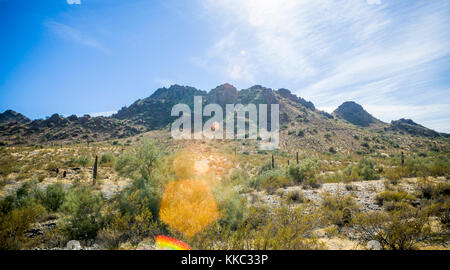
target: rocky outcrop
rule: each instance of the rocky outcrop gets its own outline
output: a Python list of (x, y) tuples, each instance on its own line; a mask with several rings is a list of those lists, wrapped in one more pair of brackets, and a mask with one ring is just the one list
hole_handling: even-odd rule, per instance
[(433, 130), (427, 128), (414, 122), (413, 120), (409, 119), (402, 119), (404, 118), (395, 121), (392, 121), (389, 128), (387, 129), (394, 131), (407, 133), (411, 135), (417, 136), (432, 137), (439, 137), (443, 134), (441, 134)]
[(370, 114), (360, 105), (352, 101), (347, 101), (340, 105), (333, 113), (337, 118), (343, 119), (353, 124), (358, 126), (367, 127), (373, 124), (382, 123), (382, 122), (374, 117)]
[(0, 125), (4, 124), (15, 123), (26, 123), (31, 121), (31, 120), (23, 115), (12, 110), (6, 110), (6, 111), (0, 114)]

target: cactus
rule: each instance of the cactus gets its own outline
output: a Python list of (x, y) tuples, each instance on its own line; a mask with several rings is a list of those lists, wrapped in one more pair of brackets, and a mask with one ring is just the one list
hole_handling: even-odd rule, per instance
[(290, 161), (288, 159), (287, 161), (287, 165), (289, 166), (290, 165)]
[(404, 152), (401, 152), (401, 165), (403, 168), (404, 162)]
[(299, 163), (299, 156), (297, 151), (296, 156), (296, 161), (298, 165)]
[(274, 169), (274, 164), (275, 166), (274, 161), (274, 157), (272, 153), (272, 169)]
[(95, 186), (96, 182), (97, 174), (97, 169), (98, 157), (96, 154), (95, 161), (93, 171), (93, 183)]

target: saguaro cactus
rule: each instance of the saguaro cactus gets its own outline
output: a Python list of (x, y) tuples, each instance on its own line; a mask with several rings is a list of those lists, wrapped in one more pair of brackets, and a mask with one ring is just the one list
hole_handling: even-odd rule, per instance
[(95, 186), (96, 182), (97, 174), (97, 169), (98, 157), (96, 154), (95, 161), (93, 171), (93, 183)]
[(299, 163), (299, 156), (297, 151), (296, 153), (296, 161), (298, 165)]
[(272, 169), (274, 169), (274, 157), (272, 153)]
[(403, 168), (404, 162), (404, 152), (401, 152), (401, 165)]

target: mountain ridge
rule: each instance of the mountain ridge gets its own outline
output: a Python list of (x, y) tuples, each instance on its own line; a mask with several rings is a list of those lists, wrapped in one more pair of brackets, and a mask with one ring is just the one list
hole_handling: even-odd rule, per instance
[[(170, 123), (178, 117), (170, 117), (171, 109), (175, 104), (184, 103), (193, 109), (193, 96), (203, 96), (203, 105), (213, 103), (220, 104), (223, 108), (227, 104), (279, 104), (280, 112), (280, 122), (281, 126), (292, 125), (298, 125), (313, 129), (321, 128), (326, 130), (340, 128), (338, 124), (341, 120), (355, 126), (365, 128), (381, 128), (389, 132), (408, 134), (414, 136), (419, 136), (435, 138), (442, 136), (448, 138), (448, 134), (434, 131), (407, 119), (394, 120), (390, 123), (385, 123), (375, 118), (360, 105), (353, 101), (344, 102), (331, 114), (316, 109), (313, 103), (295, 95), (290, 90), (283, 88), (276, 90), (259, 85), (254, 85), (249, 88), (239, 90), (228, 82), (216, 87), (208, 92), (194, 87), (175, 84), (167, 88), (163, 87), (158, 89), (148, 97), (136, 100), (129, 106), (124, 106), (116, 113), (108, 117), (103, 116), (93, 117), (87, 115), (80, 117), (73, 115), (66, 117), (55, 114), (46, 119), (31, 120), (19, 113), (9, 110), (0, 114), (0, 140), (9, 142), (13, 144), (40, 143), (55, 141), (85, 140), (90, 141), (129, 137), (148, 131), (167, 128)], [(351, 126), (345, 127), (351, 130)]]

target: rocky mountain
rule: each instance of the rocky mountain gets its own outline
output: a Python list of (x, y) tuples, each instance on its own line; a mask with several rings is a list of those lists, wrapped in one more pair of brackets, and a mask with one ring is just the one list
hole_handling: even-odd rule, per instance
[(370, 114), (360, 105), (355, 102), (351, 101), (347, 101), (340, 105), (333, 113), (336, 117), (347, 121), (355, 125), (365, 127), (376, 124), (382, 124), (382, 122), (374, 117)]
[[(298, 114), (299, 109), (315, 111), (315, 108), (313, 104), (293, 94), (286, 89), (275, 90), (258, 85), (238, 91), (235, 87), (229, 84), (223, 84), (213, 89), (209, 92), (204, 91), (188, 86), (173, 85), (168, 88), (160, 88), (152, 95), (144, 99), (136, 101), (128, 107), (124, 107), (116, 114), (111, 118), (130, 120), (137, 124), (146, 126), (148, 130), (152, 130), (164, 128), (175, 120), (176, 117), (170, 117), (172, 107), (176, 104), (181, 103), (187, 104), (193, 112), (193, 104), (194, 96), (203, 96), (203, 105), (210, 104), (218, 104), (222, 106), (225, 113), (225, 104), (254, 104), (258, 106), (260, 104), (280, 104), (280, 121), (284, 123), (294, 119)], [(268, 108), (270, 112), (270, 106)]]
[(6, 110), (5, 112), (0, 114), (0, 126), (1, 124), (18, 123), (26, 123), (32, 121), (23, 115), (12, 110)]
[[(360, 149), (359, 137), (376, 137), (383, 132), (383, 139), (395, 146), (392, 138), (399, 142), (399, 136), (420, 136), (426, 138), (448, 137), (448, 134), (441, 134), (417, 124), (411, 120), (401, 119), (388, 124), (382, 122), (371, 115), (360, 105), (351, 101), (343, 103), (331, 114), (316, 109), (313, 103), (297, 96), (287, 89), (274, 90), (257, 84), (247, 89), (238, 90), (230, 84), (223, 84), (208, 92), (188, 86), (173, 85), (168, 88), (160, 88), (147, 98), (139, 99), (128, 107), (124, 107), (110, 117), (91, 117), (87, 115), (80, 117), (74, 115), (65, 117), (55, 114), (46, 119), (31, 120), (19, 113), (9, 110), (0, 115), (0, 143), (5, 144), (17, 144), (46, 143), (56, 141), (98, 141), (117, 138), (124, 138), (148, 131), (167, 128), (176, 118), (170, 116), (172, 107), (179, 103), (187, 104), (193, 112), (194, 96), (203, 96), (203, 105), (214, 103), (221, 105), (225, 111), (225, 104), (256, 104), (267, 104), (270, 111), (270, 104), (279, 104), (281, 137), (286, 147), (311, 148), (318, 150), (322, 150), (334, 147)], [(355, 132), (355, 125), (361, 127), (360, 133)]]
[(122, 138), (131, 136), (145, 131), (145, 127), (140, 127), (127, 120), (120, 120), (107, 117), (91, 117), (87, 115), (80, 117), (73, 115), (66, 118), (54, 113), (52, 116), (46, 119), (31, 120), (19, 122), (9, 122), (0, 124), (0, 137), (3, 143), (8, 142), (15, 144), (45, 143), (52, 141), (91, 141), (102, 140), (112, 138)]
[(150, 96), (146, 98), (138, 100), (128, 107), (124, 107), (111, 117), (115, 119), (129, 120), (138, 125), (143, 125), (149, 130), (153, 130), (163, 128), (173, 121), (175, 118), (170, 116), (173, 105), (180, 103), (186, 104), (193, 108), (194, 96), (205, 96), (207, 92), (188, 86), (172, 85), (171, 87), (158, 89)]
[(395, 121), (392, 121), (391, 124), (388, 129), (394, 131), (402, 132), (410, 134), (415, 136), (434, 137), (439, 137), (442, 135), (444, 136), (448, 134), (442, 134), (416, 123), (413, 120), (409, 119), (402, 119), (404, 118)]

